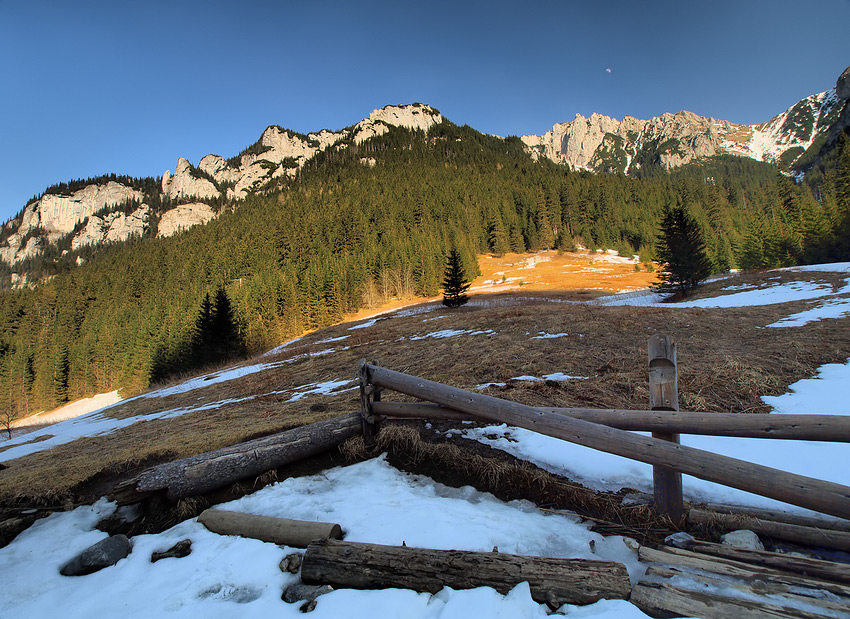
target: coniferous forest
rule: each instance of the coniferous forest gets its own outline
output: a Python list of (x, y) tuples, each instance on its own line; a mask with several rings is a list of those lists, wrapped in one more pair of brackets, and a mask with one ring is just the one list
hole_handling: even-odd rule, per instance
[(0, 294), (0, 403), (25, 415), (79, 397), (120, 388), (128, 395), (168, 376), (239, 355), (266, 350), (297, 334), (338, 321), (348, 312), (396, 297), (439, 294), (449, 249), (458, 248), (467, 276), (476, 276), (476, 254), (532, 251), (541, 249), (610, 248), (652, 260), (664, 211), (683, 206), (700, 228), (712, 269), (773, 267), (850, 258), (850, 148), (843, 139), (829, 165), (817, 170), (817, 182), (796, 184), (770, 165), (736, 157), (720, 157), (666, 172), (646, 172), (642, 178), (572, 171), (545, 160), (532, 161), (518, 138), (499, 139), (445, 121), (425, 133), (396, 128), (360, 144), (353, 143), (319, 153), (292, 179), (281, 180), (282, 185), (224, 208), (217, 219), (169, 238), (146, 238), (98, 249), (79, 267), (63, 266), (45, 284)]

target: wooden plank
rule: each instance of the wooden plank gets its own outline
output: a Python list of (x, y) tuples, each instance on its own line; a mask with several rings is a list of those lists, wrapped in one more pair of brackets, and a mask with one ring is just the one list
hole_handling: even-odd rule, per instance
[[(539, 407), (545, 411), (629, 431), (662, 432), (685, 434), (834, 442), (850, 442), (850, 416), (834, 415), (794, 415), (672, 411)], [(471, 416), (437, 404), (429, 403), (408, 403), (383, 401), (373, 403), (374, 412), (382, 416), (421, 419), (475, 420)]]
[[(650, 337), (648, 345), (649, 367), (649, 401), (651, 410), (670, 411), (678, 411), (677, 360), (676, 344), (670, 336), (657, 334)], [(684, 512), (682, 489), (682, 473), (667, 466), (653, 465), (653, 483), (654, 507), (659, 513), (667, 516), (677, 523), (682, 519)], [(680, 438), (678, 433), (652, 431), (653, 438), (679, 444)]]
[(850, 518), (850, 487), (814, 479), (685, 446), (638, 435), (598, 424), (556, 414), (521, 404), (467, 391), (380, 367), (370, 365), (370, 378), (377, 385), (445, 406), (489, 421), (513, 425), (603, 451), (655, 465), (663, 465), (693, 476), (839, 517)]
[(814, 547), (831, 548), (850, 552), (850, 532), (823, 529), (779, 522), (757, 518), (742, 514), (725, 514), (697, 509), (690, 509), (688, 515), (690, 523), (721, 527), (728, 531), (742, 529), (748, 529), (758, 534), (777, 539)]
[(198, 516), (198, 521), (211, 531), (223, 535), (235, 535), (297, 548), (306, 548), (313, 540), (329, 538), (340, 539), (342, 534), (340, 524), (307, 521), (263, 516), (217, 509), (207, 509)]
[(703, 591), (697, 591), (678, 587), (666, 582), (657, 582), (641, 581), (633, 589), (630, 602), (649, 615), (656, 617), (699, 617), (703, 619), (821, 619), (827, 615), (788, 608), (775, 604), (745, 599), (731, 598)]
[(401, 588), (424, 592), (436, 593), (445, 586), (461, 589), (489, 586), (504, 594), (521, 582), (528, 582), (533, 600), (556, 608), (563, 604), (589, 604), (602, 599), (627, 599), (631, 590), (629, 577), (624, 565), (615, 562), (523, 556), (492, 552), (478, 552), (400, 547), (330, 540), (311, 542), (304, 555), (301, 570), (302, 580), (308, 584), (329, 584), (333, 586), (367, 589)]
[(769, 583), (759, 580), (751, 582), (723, 577), (711, 573), (690, 571), (669, 567), (649, 566), (646, 571), (646, 577), (676, 579), (672, 584), (687, 582), (692, 585), (686, 588), (701, 591), (707, 590), (716, 592), (731, 600), (761, 598), (763, 602), (779, 605), (790, 610), (806, 609), (816, 615), (833, 617), (845, 615), (850, 607), (850, 599), (833, 596), (832, 600), (824, 600), (822, 592), (816, 589), (803, 589), (779, 583)]
[(812, 578), (828, 580), (834, 582), (850, 585), (850, 565), (805, 557), (762, 551), (740, 549), (709, 542), (694, 540), (687, 544), (687, 550), (720, 558), (784, 571)]
[(776, 510), (716, 503), (707, 503), (705, 506), (707, 511), (729, 514), (745, 515), (760, 519), (821, 529), (831, 531), (841, 531), (850, 532), (850, 520), (828, 518), (792, 513)]
[(731, 577), (743, 578), (749, 581), (759, 580), (765, 582), (827, 591), (833, 594), (850, 598), (850, 585), (814, 578), (810, 578), (790, 572), (768, 567), (760, 566), (676, 548), (663, 548), (657, 549), (641, 546), (638, 552), (640, 560), (645, 562), (697, 569)]
[(295, 428), (279, 433), (150, 468), (143, 472), (137, 477), (119, 486), (111, 496), (122, 503), (130, 503), (163, 491), (171, 501), (208, 492), (229, 484), (332, 449), (361, 429), (360, 413), (352, 413), (331, 419)]

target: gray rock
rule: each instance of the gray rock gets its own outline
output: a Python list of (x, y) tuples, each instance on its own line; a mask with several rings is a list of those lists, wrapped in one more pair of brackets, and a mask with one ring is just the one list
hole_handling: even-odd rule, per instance
[(694, 541), (694, 537), (684, 532), (678, 532), (665, 538), (664, 542), (666, 545), (682, 549), (686, 549), (690, 543)]
[(292, 553), (283, 558), (279, 565), (281, 571), (296, 574), (300, 568), (302, 561), (302, 555), (299, 553)]
[(654, 502), (654, 496), (644, 493), (637, 492), (624, 495), (621, 501), (622, 506), (627, 507), (652, 505)]
[(763, 551), (765, 550), (757, 534), (750, 530), (737, 530), (726, 534), (721, 537), (721, 544), (726, 546), (743, 549)]
[(153, 563), (166, 558), (182, 558), (189, 555), (191, 552), (192, 539), (184, 539), (179, 542), (166, 551), (156, 551), (152, 553), (151, 562)]
[(313, 601), (318, 597), (324, 594), (332, 592), (333, 588), (329, 585), (307, 585), (299, 582), (288, 586), (283, 592), (282, 597), (283, 601), (290, 603), (295, 603), (299, 601)]
[(88, 548), (63, 566), (60, 570), (60, 574), (67, 576), (80, 576), (90, 574), (115, 564), (130, 553), (131, 545), (127, 537), (121, 534), (108, 537)]

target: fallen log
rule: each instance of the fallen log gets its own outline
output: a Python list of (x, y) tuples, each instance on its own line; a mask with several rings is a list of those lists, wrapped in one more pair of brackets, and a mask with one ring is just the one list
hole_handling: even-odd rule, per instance
[(693, 570), (700, 570), (732, 578), (740, 578), (749, 583), (757, 581), (769, 586), (795, 587), (799, 589), (813, 589), (830, 592), (835, 595), (850, 598), (850, 585), (838, 583), (827, 580), (807, 577), (790, 571), (761, 566), (671, 547), (655, 549), (642, 545), (637, 553), (642, 562), (675, 566)]
[(238, 512), (214, 509), (208, 509), (201, 513), (197, 520), (209, 530), (222, 535), (235, 535), (297, 548), (306, 548), (313, 540), (330, 538), (341, 539), (342, 533), (340, 524), (307, 521), (263, 516)]
[(509, 554), (387, 546), (330, 540), (321, 540), (309, 544), (303, 558), (301, 576), (305, 583), (364, 589), (401, 588), (424, 592), (436, 593), (446, 586), (456, 589), (468, 589), (483, 586), (489, 586), (504, 594), (521, 582), (528, 582), (533, 600), (556, 608), (565, 603), (584, 605), (603, 599), (628, 599), (631, 588), (628, 574), (624, 565), (615, 562), (523, 556)]
[(111, 496), (121, 504), (136, 502), (155, 494), (164, 492), (168, 499), (174, 501), (190, 496), (197, 496), (220, 488), (229, 484), (332, 449), (361, 430), (360, 413), (352, 413), (346, 415), (287, 430), (283, 432), (153, 467), (144, 471), (137, 477), (118, 486)]
[(729, 514), (736, 514), (754, 517), (759, 519), (817, 528), (827, 530), (845, 531), (850, 533), (850, 520), (829, 518), (784, 512), (784, 511), (718, 503), (707, 503), (705, 506), (707, 511)]
[(581, 445), (654, 465), (665, 466), (699, 478), (839, 517), (850, 518), (850, 487), (811, 478), (661, 440), (643, 436), (513, 402), (474, 393), (362, 362), (372, 384), (455, 409), (485, 420), (517, 426)]
[[(812, 612), (821, 613), (829, 617), (841, 616), (847, 613), (850, 603), (850, 598), (835, 596), (824, 596), (823, 591), (817, 587), (802, 587), (766, 582), (762, 580), (748, 581), (742, 578), (732, 579), (720, 576), (710, 571), (702, 571), (682, 570), (675, 567), (663, 566), (648, 566), (645, 576), (668, 579), (676, 578), (676, 582), (686, 581), (694, 589), (714, 591), (733, 599), (743, 597), (751, 599), (757, 598), (789, 608), (812, 607)], [(829, 601), (823, 597), (830, 597)]]
[[(683, 434), (837, 442), (850, 442), (850, 416), (832, 415), (787, 415), (678, 411), (538, 407), (543, 411), (591, 422), (622, 430), (652, 432), (667, 432)], [(375, 414), (389, 417), (473, 421), (474, 417), (437, 404), (382, 401), (372, 403)]]
[(719, 558), (775, 569), (812, 578), (821, 579), (844, 584), (850, 584), (850, 565), (817, 559), (764, 551), (741, 549), (714, 543), (695, 540), (686, 543), (686, 549), (692, 552), (704, 554)]
[(813, 547), (829, 548), (846, 551), (850, 551), (850, 532), (837, 530), (830, 530), (766, 520), (743, 514), (725, 514), (693, 508), (688, 513), (688, 520), (693, 524), (701, 524), (711, 526), (719, 526), (728, 531), (742, 529), (748, 529), (760, 535), (764, 535), (773, 539), (777, 539)]
[(704, 619), (821, 619), (836, 615), (803, 610), (797, 607), (786, 607), (776, 603), (766, 601), (736, 597), (728, 597), (718, 593), (679, 586), (666, 582), (640, 581), (633, 589), (630, 602), (653, 617), (700, 617)]

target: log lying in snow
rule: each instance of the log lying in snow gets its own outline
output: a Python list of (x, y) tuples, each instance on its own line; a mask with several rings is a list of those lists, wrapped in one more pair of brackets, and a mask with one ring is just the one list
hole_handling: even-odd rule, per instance
[(615, 562), (520, 556), (494, 552), (490, 553), (398, 547), (330, 540), (311, 542), (304, 555), (301, 576), (305, 583), (365, 589), (405, 588), (434, 594), (446, 586), (456, 589), (467, 589), (487, 585), (504, 594), (521, 582), (528, 581), (533, 599), (556, 608), (565, 603), (588, 604), (603, 599), (627, 599), (631, 588), (628, 574), (624, 565)]
[(850, 532), (850, 520), (802, 515), (775, 510), (717, 503), (706, 503), (706, 510), (726, 514), (736, 514), (754, 517), (759, 519), (827, 530)]
[(772, 538), (814, 547), (829, 548), (846, 551), (850, 551), (850, 532), (835, 530), (830, 530), (772, 521), (740, 514), (724, 514), (697, 509), (690, 509), (688, 515), (688, 520), (694, 524), (719, 525), (727, 530), (748, 529), (758, 534)]
[[(543, 411), (600, 424), (621, 430), (740, 437), (825, 441), (830, 442), (850, 442), (850, 416), (832, 415), (784, 415), (671, 411), (539, 407)], [(436, 404), (382, 401), (372, 403), (375, 414), (391, 417), (425, 419), (473, 420), (472, 416)]]
[(700, 554), (676, 548), (653, 549), (641, 546), (638, 553), (641, 561), (653, 563), (646, 570), (646, 579), (634, 586), (631, 602), (653, 616), (670, 616), (693, 615), (707, 618), (772, 617), (830, 617), (845, 616), (850, 604), (850, 586), (810, 579), (777, 570)]
[(786, 590), (806, 588), (827, 591), (837, 596), (843, 596), (850, 600), (850, 585), (832, 582), (827, 580), (811, 578), (792, 572), (708, 555), (677, 548), (668, 547), (657, 549), (641, 546), (639, 550), (639, 559), (643, 562), (681, 567), (690, 570), (702, 570), (726, 577), (743, 579), (745, 582), (752, 583), (759, 581), (764, 589), (782, 588)]
[(707, 619), (818, 619), (839, 616), (827, 611), (820, 613), (813, 607), (811, 611), (805, 611), (797, 607), (787, 607), (776, 603), (738, 597), (725, 596), (705, 589), (686, 588), (667, 582), (641, 581), (633, 588), (630, 602), (651, 616), (660, 617), (700, 617)]
[(316, 522), (270, 517), (216, 509), (206, 509), (197, 519), (210, 531), (223, 535), (235, 535), (297, 548), (306, 548), (313, 540), (331, 538), (340, 539), (343, 535), (339, 524)]
[(850, 518), (850, 487), (806, 477), (693, 448), (643, 436), (517, 403), (467, 391), (369, 364), (364, 364), (371, 384), (436, 403), (493, 422), (510, 424), (581, 445), (654, 465), (666, 466), (686, 474), (835, 516)]
[(850, 565), (841, 563), (764, 551), (751, 550), (735, 548), (714, 543), (695, 540), (687, 543), (687, 549), (693, 552), (709, 555), (713, 557), (755, 565), (788, 572), (813, 578), (826, 580), (850, 585)]
[(130, 503), (141, 500), (150, 495), (164, 491), (170, 500), (175, 501), (185, 497), (199, 495), (225, 486), (229, 484), (332, 449), (361, 430), (360, 413), (353, 413), (331, 419), (291, 429), (283, 432), (154, 467), (143, 472), (136, 478), (118, 487), (112, 496), (121, 503)]

